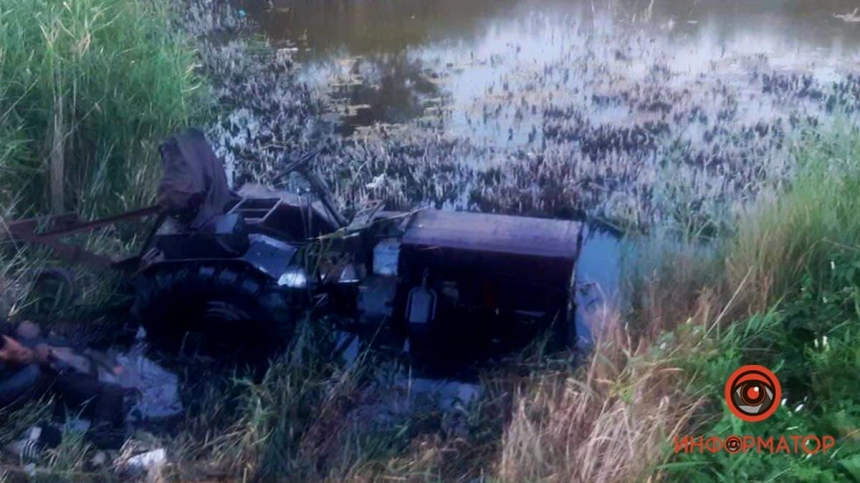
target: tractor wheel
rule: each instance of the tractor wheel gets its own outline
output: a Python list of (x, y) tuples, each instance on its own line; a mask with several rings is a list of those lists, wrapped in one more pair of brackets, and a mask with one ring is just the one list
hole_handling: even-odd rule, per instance
[(297, 316), (295, 308), (282, 293), (273, 289), (272, 282), (253, 270), (213, 265), (193, 265), (178, 267), (159, 267), (138, 282), (137, 295), (132, 312), (147, 331), (147, 339), (153, 348), (168, 355), (183, 356), (202, 354), (230, 364), (241, 364), (259, 368), (285, 347), (293, 335)]

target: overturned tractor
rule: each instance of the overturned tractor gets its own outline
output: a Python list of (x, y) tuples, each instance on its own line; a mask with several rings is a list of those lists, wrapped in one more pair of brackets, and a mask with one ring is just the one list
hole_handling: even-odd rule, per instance
[[(381, 202), (366, 206), (349, 219), (338, 212), (325, 186), (312, 170), (313, 154), (286, 163), (285, 171), (301, 173), (311, 186), (315, 200), (251, 183), (231, 192), (221, 165), (200, 131), (189, 130), (168, 139), (161, 147), (164, 170), (158, 206), (140, 212), (159, 216), (141, 255), (114, 265), (133, 269), (137, 294), (133, 309), (153, 345), (165, 351), (200, 350), (212, 356), (262, 363), (285, 347), (293, 336), (297, 321), (312, 307), (324, 306), (326, 311), (352, 321), (347, 327), (387, 326), (408, 341), (411, 353), (431, 361), (462, 348), (475, 353), (492, 347), (513, 348), (554, 324), (564, 332), (572, 329), (574, 270), (583, 239), (579, 222), (426, 209), (404, 212), (385, 211)], [(50, 245), (51, 233), (37, 233), (26, 219), (18, 228), (18, 237)], [(74, 222), (60, 231), (75, 230)]]

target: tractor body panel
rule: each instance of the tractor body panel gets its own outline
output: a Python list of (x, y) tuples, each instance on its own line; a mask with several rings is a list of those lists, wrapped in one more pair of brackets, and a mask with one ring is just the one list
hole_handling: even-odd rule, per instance
[(413, 214), (406, 223), (398, 244), (386, 239), (373, 254), (389, 258), (396, 252), (398, 259), (397, 276), (399, 283), (392, 305), (392, 315), (427, 359), (445, 363), (456, 353), (498, 352), (493, 347), (503, 350), (521, 345), (555, 322), (568, 327), (576, 262), (583, 241), (580, 222), (487, 214), (425, 210)]
[(580, 235), (581, 225), (577, 222), (571, 221), (479, 213), (435, 210), (420, 210), (413, 215), (403, 237), (403, 244), (433, 247), (438, 246), (464, 250), (504, 253), (545, 258), (553, 258), (573, 260), (577, 257), (579, 248), (576, 242)]
[(401, 244), (406, 264), (430, 266), (437, 270), (470, 271), (483, 277), (516, 279), (528, 283), (566, 286), (578, 255), (581, 242), (581, 226), (579, 222), (477, 213), (424, 210), (415, 214), (406, 228)]

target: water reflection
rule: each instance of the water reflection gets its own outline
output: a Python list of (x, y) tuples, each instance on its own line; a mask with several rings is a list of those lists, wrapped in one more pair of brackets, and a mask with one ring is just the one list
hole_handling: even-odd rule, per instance
[[(486, 120), (487, 112), (474, 113), (476, 99), (510, 101), (500, 95), (504, 86), (538, 103), (554, 95), (576, 95), (582, 87), (568, 82), (534, 86), (516, 82), (550, 64), (570, 66), (584, 81), (602, 74), (611, 86), (643, 79), (656, 64), (666, 65), (672, 74), (663, 81), (684, 89), (697, 82), (696, 76), (716, 69), (727, 83), (749, 72), (751, 57), (760, 54), (762, 67), (812, 72), (818, 80), (833, 81), (837, 73), (853, 68), (857, 54), (850, 47), (860, 42), (860, 25), (835, 18), (834, 14), (852, 12), (853, 4), (845, 0), (807, 1), (749, 1), (710, 2), (682, 0), (597, 0), (593, 1), (509, 0), (374, 1), (370, 2), (271, 0), (267, 2), (247, 1), (244, 6), (270, 38), (294, 44), (307, 81), (329, 91), (344, 120), (338, 131), (350, 135), (356, 127), (380, 122), (395, 123), (420, 117), (441, 107), (426, 101), (440, 98), (439, 85), (452, 101), (445, 109), (453, 113), (445, 128), (501, 145), (523, 145), (539, 139), (538, 119), (515, 112), (506, 113), (517, 122), (478, 123), (472, 113)], [(592, 114), (623, 120), (627, 112), (604, 108)], [(581, 72), (583, 62), (594, 63), (595, 72)]]
[(351, 55), (364, 55), (374, 53), (396, 53), (408, 48), (443, 40), (470, 40), (477, 34), (476, 26), (485, 19), (510, 11), (518, 2), (513, 0), (470, 1), (456, 0), (359, 1), (348, 0), (247, 0), (239, 3), (272, 39), (293, 41), (303, 50), (303, 58), (325, 56), (345, 51)]
[(439, 75), (423, 67), (422, 59), (409, 57), (404, 53), (398, 54), (376, 54), (348, 59), (346, 63), (348, 67), (348, 75), (342, 81), (332, 84), (329, 96), (332, 105), (338, 106), (342, 122), (338, 130), (341, 135), (351, 135), (357, 127), (370, 125), (376, 123), (401, 123), (419, 117), (440, 98), (440, 86), (434, 81)]
[[(342, 199), (387, 199), (402, 210), (427, 200), (446, 207), (559, 217), (581, 212), (647, 225), (673, 222), (698, 229), (730, 211), (737, 212), (762, 190), (788, 179), (791, 137), (806, 122), (831, 116), (830, 99), (849, 99), (860, 110), (860, 78), (841, 78), (857, 69), (860, 25), (833, 17), (855, 10), (848, 0), (799, 1), (589, 0), (286, 1), (249, 2), (244, 6), (270, 37), (296, 46), (303, 79), (328, 98), (342, 135), (376, 123), (404, 123), (415, 129), (392, 136), (353, 136), (317, 166)], [(587, 241), (578, 269), (582, 287), (576, 331), (588, 342), (589, 312), (618, 291), (619, 242), (599, 232)]]
[(577, 263), (576, 274), (577, 287), (576, 296), (576, 315), (574, 319), (577, 348), (586, 349), (593, 345), (592, 327), (600, 323), (601, 311), (604, 307), (617, 307), (619, 302), (622, 252), (622, 239), (617, 234), (595, 226), (588, 226), (581, 253)]
[(309, 57), (325, 56), (337, 52), (359, 55), (374, 53), (393, 53), (442, 41), (463, 48), (462, 43), (474, 42), (490, 30), (504, 25), (528, 12), (542, 12), (557, 19), (561, 24), (568, 15), (593, 24), (610, 22), (625, 29), (656, 25), (664, 34), (694, 34), (704, 25), (712, 26), (719, 41), (745, 32), (762, 37), (762, 29), (776, 32), (784, 39), (818, 47), (831, 48), (834, 41), (852, 43), (860, 41), (860, 30), (853, 24), (838, 19), (833, 15), (851, 13), (857, 4), (847, 0), (723, 0), (718, 2), (681, 0), (385, 0), (356, 2), (351, 0), (246, 0), (240, 3), (273, 39), (291, 41), (299, 45)]

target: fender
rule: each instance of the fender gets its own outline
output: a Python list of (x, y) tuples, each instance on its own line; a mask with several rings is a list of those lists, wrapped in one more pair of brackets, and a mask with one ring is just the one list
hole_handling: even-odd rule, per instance
[[(236, 270), (242, 269), (253, 270), (262, 277), (270, 279), (277, 283), (279, 279), (287, 273), (296, 273), (295, 259), (298, 248), (261, 234), (251, 234), (248, 250), (241, 256), (236, 258), (191, 258), (151, 260), (144, 261), (145, 265), (132, 276), (136, 279), (147, 276), (156, 270), (164, 268), (179, 270), (192, 264), (204, 265), (208, 264), (226, 266), (231, 266)], [(280, 284), (284, 286), (286, 291), (296, 287)]]

